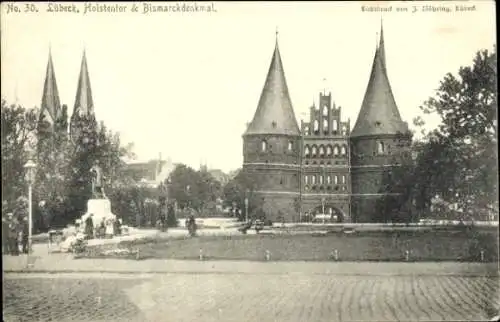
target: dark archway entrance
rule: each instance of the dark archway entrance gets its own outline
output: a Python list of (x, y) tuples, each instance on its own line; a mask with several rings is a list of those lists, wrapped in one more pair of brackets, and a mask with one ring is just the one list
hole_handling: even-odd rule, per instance
[(336, 223), (344, 222), (345, 217), (342, 211), (336, 205), (325, 203), (325, 205), (321, 204), (313, 208), (309, 213), (313, 219), (311, 219), (315, 222)]

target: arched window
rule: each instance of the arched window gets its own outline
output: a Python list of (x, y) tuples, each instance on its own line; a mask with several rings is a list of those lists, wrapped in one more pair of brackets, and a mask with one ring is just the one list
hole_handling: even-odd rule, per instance
[(325, 154), (324, 147), (321, 145), (319, 148), (319, 155), (322, 159), (324, 156), (324, 152)]
[(319, 131), (319, 122), (320, 121), (316, 120), (314, 122), (314, 131), (315, 133)]
[(313, 175), (311, 177), (311, 182), (313, 185), (316, 184), (316, 177), (317, 176)]
[(305, 133), (304, 134), (308, 135), (309, 133), (309, 129), (310, 131), (309, 126), (305, 126), (304, 131)]
[(319, 184), (323, 184), (323, 179), (324, 179), (322, 175), (320, 176), (319, 177)]
[(262, 152), (266, 152), (267, 150), (267, 142), (264, 140), (262, 140), (261, 145), (261, 150)]
[(317, 150), (316, 146), (313, 146), (312, 149), (312, 154), (311, 152), (312, 156), (312, 157), (316, 157), (317, 151)]
[(331, 145), (328, 145), (327, 148), (327, 157), (331, 157), (332, 153), (332, 149)]
[(346, 182), (346, 176), (344, 175), (342, 175), (342, 184), (345, 184)]
[(338, 146), (334, 146), (333, 152), (335, 156), (338, 156), (339, 154), (339, 150)]
[(334, 184), (338, 184), (338, 177), (336, 174), (334, 177)]
[(304, 181), (305, 185), (308, 185), (309, 182), (308, 177), (306, 174), (304, 177)]
[(347, 127), (344, 125), (342, 125), (342, 135), (346, 135), (347, 133)]
[(331, 177), (329, 174), (327, 177), (327, 184), (331, 184)]
[(385, 152), (385, 147), (383, 142), (378, 142), (378, 154), (384, 154)]
[(310, 155), (310, 149), (308, 145), (306, 145), (304, 150), (304, 154), (307, 159)]
[(328, 120), (324, 119), (323, 122), (323, 131), (327, 133), (328, 131)]
[(290, 141), (288, 143), (288, 151), (292, 151), (293, 147), (293, 143), (294, 142)]
[(346, 147), (344, 144), (341, 148), (341, 155), (346, 155)]
[(337, 131), (338, 129), (338, 122), (337, 120), (333, 120), (332, 125), (332, 129), (333, 131)]
[(324, 117), (328, 116), (328, 108), (329, 107), (325, 106), (323, 108), (323, 115)]

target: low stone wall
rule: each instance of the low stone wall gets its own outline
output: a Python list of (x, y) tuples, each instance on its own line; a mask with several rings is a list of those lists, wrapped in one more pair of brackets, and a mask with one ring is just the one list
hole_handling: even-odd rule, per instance
[(465, 222), (461, 223), (452, 221), (438, 221), (430, 223), (362, 223), (283, 223), (273, 223), (273, 229), (279, 229), (284, 228), (296, 230), (332, 230), (345, 228), (349, 228), (361, 231), (380, 231), (385, 230), (389, 231), (394, 230), (447, 230), (452, 229), (452, 230), (469, 228), (488, 229), (498, 229), (498, 222)]

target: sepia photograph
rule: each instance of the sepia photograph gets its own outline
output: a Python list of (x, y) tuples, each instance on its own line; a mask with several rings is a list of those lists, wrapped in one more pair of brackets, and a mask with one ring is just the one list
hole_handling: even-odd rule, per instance
[(3, 321), (138, 321), (358, 322), (363, 321), (499, 321), (500, 311), (496, 8), (494, 1), (451, 1), (189, 2), (1, 2), (1, 104)]

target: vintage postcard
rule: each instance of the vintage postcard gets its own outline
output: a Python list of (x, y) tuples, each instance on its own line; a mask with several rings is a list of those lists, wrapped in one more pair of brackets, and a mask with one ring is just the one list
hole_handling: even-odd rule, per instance
[(500, 314), (498, 164), (496, 7), (494, 1), (197, 2), (9, 2), (1, 3), (1, 85), (3, 321), (427, 321), (498, 320)]

